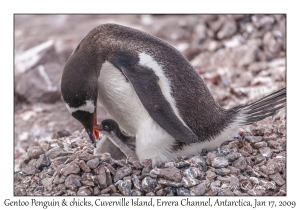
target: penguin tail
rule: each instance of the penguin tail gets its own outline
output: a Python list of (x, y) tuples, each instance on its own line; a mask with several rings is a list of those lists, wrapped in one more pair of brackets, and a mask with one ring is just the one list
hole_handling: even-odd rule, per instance
[(284, 107), (285, 107), (286, 99), (286, 88), (277, 91), (254, 102), (252, 102), (248, 104), (232, 108), (238, 113), (242, 115), (242, 119), (238, 121), (243, 125), (248, 125), (258, 121), (262, 120), (267, 117), (274, 115), (276, 111)]

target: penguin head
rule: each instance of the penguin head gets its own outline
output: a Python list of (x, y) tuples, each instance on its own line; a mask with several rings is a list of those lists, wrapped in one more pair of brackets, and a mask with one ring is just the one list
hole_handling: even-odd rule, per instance
[(95, 125), (94, 128), (95, 129), (102, 132), (103, 133), (109, 136), (112, 134), (114, 134), (118, 137), (120, 138), (121, 136), (121, 132), (119, 126), (115, 121), (111, 119), (106, 119), (108, 120), (104, 120), (99, 124)]
[(83, 41), (82, 41), (75, 50), (70, 57), (65, 65), (62, 76), (61, 84), (61, 88), (62, 96), (68, 110), (74, 118), (78, 120), (84, 127), (89, 136), (90, 139), (95, 146), (95, 138), (99, 138), (99, 134), (94, 128), (94, 124), (97, 124), (96, 112), (97, 98), (98, 93), (97, 86), (97, 79), (99, 75), (99, 64), (94, 62), (92, 50), (81, 47), (79, 47)]

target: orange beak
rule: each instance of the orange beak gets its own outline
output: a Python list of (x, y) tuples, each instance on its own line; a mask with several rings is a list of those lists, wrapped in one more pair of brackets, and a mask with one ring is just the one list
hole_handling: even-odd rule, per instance
[[(99, 137), (99, 133), (97, 129), (94, 127), (96, 126), (94, 126), (93, 131), (93, 132), (95, 139), (98, 139)], [(97, 116), (95, 111), (94, 118), (94, 125), (96, 125), (97, 125)]]

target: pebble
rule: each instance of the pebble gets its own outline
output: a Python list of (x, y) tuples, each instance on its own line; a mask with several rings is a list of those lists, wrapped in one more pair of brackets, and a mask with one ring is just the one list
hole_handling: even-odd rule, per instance
[(134, 174), (130, 177), (132, 177), (132, 182), (135, 188), (139, 190), (143, 189), (142, 188), (140, 179), (137, 177), (138, 176)]
[(57, 134), (59, 138), (70, 136), (72, 134), (68, 131), (63, 129), (64, 130), (57, 131)]
[(281, 186), (286, 183), (285, 182), (285, 181), (278, 172), (276, 173), (268, 176), (278, 185)]
[(233, 166), (240, 170), (244, 170), (246, 168), (247, 164), (245, 159), (243, 156), (239, 158), (232, 163)]
[(230, 174), (230, 170), (226, 168), (219, 168), (215, 170), (215, 173), (218, 175), (224, 176)]
[(198, 166), (206, 167), (206, 165), (207, 165), (205, 160), (203, 156), (195, 155), (197, 156), (194, 156), (188, 160), (195, 165), (200, 165)]
[(241, 158), (241, 154), (237, 152), (233, 152), (229, 154), (225, 157), (229, 160), (227, 161), (230, 161), (231, 162), (239, 158), (240, 156)]
[(72, 162), (68, 164), (63, 168), (61, 168), (63, 169), (59, 172), (65, 176), (69, 175), (70, 174), (75, 174), (79, 173), (80, 169), (80, 167), (74, 162)]
[(268, 157), (268, 159), (271, 155), (271, 149), (268, 147), (263, 147), (259, 149), (259, 151), (264, 157)]
[(80, 160), (78, 164), (81, 169), (86, 172), (91, 172), (91, 169), (86, 165), (85, 161), (81, 160)]
[(258, 149), (263, 147), (267, 147), (267, 143), (263, 141), (261, 142), (255, 143), (253, 146), (253, 148)]
[(65, 152), (64, 152), (62, 148), (60, 147), (55, 147), (51, 149), (46, 152), (46, 155), (52, 159), (54, 159), (60, 156), (65, 156), (69, 154)]
[(41, 154), (39, 158), (36, 162), (35, 165), (38, 170), (42, 171), (43, 169), (44, 168), (50, 166), (51, 162), (48, 156), (47, 156), (43, 154)]
[(183, 186), (188, 188), (196, 185), (200, 183), (200, 181), (196, 179), (188, 177), (183, 177), (181, 182)]
[(125, 167), (118, 168), (116, 171), (116, 173), (114, 177), (114, 182), (116, 182), (123, 178), (124, 177), (130, 175), (132, 172), (132, 168), (129, 166), (123, 166)]
[(217, 176), (215, 172), (211, 170), (208, 170), (206, 173), (206, 177), (208, 180), (212, 180)]
[(182, 177), (182, 176), (179, 169), (174, 167), (170, 167), (172, 168), (164, 168), (159, 170), (159, 177), (162, 177), (172, 181), (179, 182), (181, 181)]
[(211, 164), (213, 167), (218, 168), (227, 167), (229, 163), (228, 164), (228, 159), (224, 157), (216, 157), (212, 160)]
[(106, 174), (104, 166), (101, 165), (99, 168), (98, 173), (95, 177), (96, 181), (100, 188), (102, 188), (102, 189), (107, 187), (108, 183), (107, 185), (107, 174)]
[(182, 183), (180, 182), (174, 182), (167, 180), (159, 178), (158, 180), (158, 184), (159, 184), (172, 187), (181, 187), (182, 185)]
[(258, 142), (262, 141), (263, 137), (261, 136), (246, 136), (245, 139), (246, 140), (250, 142), (252, 144), (254, 144)]
[(136, 189), (133, 189), (131, 195), (134, 196), (142, 196), (143, 195), (141, 191)]
[(41, 181), (43, 185), (46, 190), (51, 191), (53, 187), (53, 183), (51, 182), (53, 182), (53, 178), (45, 178)]
[(97, 168), (100, 162), (99, 163), (99, 158), (97, 157), (93, 159), (87, 161), (86, 165), (90, 168), (93, 169)]
[(80, 186), (79, 184), (81, 180), (81, 177), (79, 175), (71, 174), (65, 179), (65, 186), (71, 190), (75, 190)]
[(131, 180), (124, 180), (126, 181), (122, 181), (118, 186), (118, 188), (122, 194), (122, 195), (126, 196), (130, 196), (131, 194), (131, 184), (132, 186)]
[(156, 185), (156, 180), (150, 177), (146, 177), (142, 180), (142, 184), (141, 185), (143, 190), (148, 193), (154, 190), (154, 189)]
[(28, 156), (28, 158), (33, 159), (35, 159), (40, 158), (38, 157), (42, 154), (44, 154), (44, 150), (39, 146), (34, 146), (29, 148), (28, 148), (27, 152)]
[(77, 196), (88, 196), (92, 195), (91, 191), (86, 187), (84, 186), (82, 187), (80, 187), (77, 192)]
[(199, 196), (204, 194), (206, 190), (206, 185), (205, 183), (201, 183), (199, 184), (194, 186), (189, 189), (196, 195)]
[(189, 190), (183, 187), (178, 187), (180, 188), (176, 188), (176, 192), (178, 196), (190, 196), (191, 195)]
[(22, 170), (22, 172), (28, 175), (33, 175), (37, 173), (38, 171), (35, 166), (31, 165), (23, 165)]

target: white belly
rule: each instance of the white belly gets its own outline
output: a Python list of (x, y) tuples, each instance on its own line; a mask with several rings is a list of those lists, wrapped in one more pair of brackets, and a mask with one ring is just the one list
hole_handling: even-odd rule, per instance
[(162, 129), (150, 116), (144, 107), (131, 84), (120, 71), (107, 61), (102, 66), (98, 80), (98, 99), (104, 108), (120, 126), (120, 128), (130, 135), (136, 137), (136, 152), (140, 160), (150, 158), (155, 162), (161, 162), (169, 160), (172, 155), (171, 153), (170, 146), (174, 144), (175, 139)]

